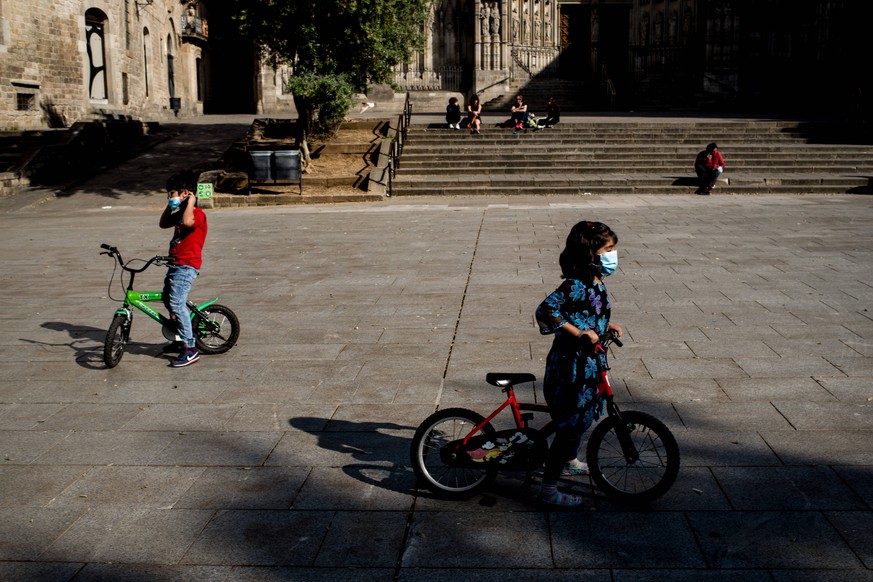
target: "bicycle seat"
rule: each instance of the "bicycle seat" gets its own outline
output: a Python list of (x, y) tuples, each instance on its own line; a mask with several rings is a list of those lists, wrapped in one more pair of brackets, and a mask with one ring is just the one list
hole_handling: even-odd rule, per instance
[(491, 385), (503, 388), (521, 383), (529, 382), (533, 382), (537, 379), (533, 374), (527, 373), (486, 373), (486, 381)]

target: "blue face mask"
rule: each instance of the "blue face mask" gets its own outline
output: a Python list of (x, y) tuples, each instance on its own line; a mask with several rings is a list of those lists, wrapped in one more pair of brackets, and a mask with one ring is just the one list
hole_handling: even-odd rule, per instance
[(168, 205), (171, 210), (175, 210), (180, 207), (181, 203), (181, 198), (179, 197), (173, 197), (168, 199)]
[(613, 250), (613, 251), (606, 252), (599, 255), (601, 264), (601, 271), (604, 277), (611, 275), (617, 269), (618, 261), (617, 251)]

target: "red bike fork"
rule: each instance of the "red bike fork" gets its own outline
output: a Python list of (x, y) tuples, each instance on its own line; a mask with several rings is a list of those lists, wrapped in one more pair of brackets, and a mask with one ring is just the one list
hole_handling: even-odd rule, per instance
[(606, 370), (600, 371), (600, 381), (598, 387), (598, 392), (606, 401), (607, 415), (615, 420), (615, 432), (620, 444), (624, 457), (628, 463), (633, 463), (639, 460), (639, 454), (635, 445), (631, 437), (631, 431), (626, 423), (623, 419), (618, 405), (614, 401), (614, 394)]

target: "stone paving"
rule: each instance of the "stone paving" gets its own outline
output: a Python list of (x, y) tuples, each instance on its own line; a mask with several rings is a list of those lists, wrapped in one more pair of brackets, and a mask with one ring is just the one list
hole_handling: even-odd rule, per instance
[[(240, 316), (242, 333), (236, 348), (183, 369), (168, 368), (159, 328), (140, 314), (135, 320), (130, 347), (117, 369), (103, 369), (102, 340), (116, 305), (106, 293), (112, 265), (98, 254), (100, 242), (116, 244), (128, 258), (164, 254), (169, 236), (156, 226), (164, 197), (146, 188), (83, 186), (64, 199), (33, 193), (1, 203), (3, 297), (0, 375), (0, 580), (543, 580), (873, 580), (873, 198), (864, 196), (614, 196), (391, 199), (379, 203), (210, 210), (204, 269), (191, 294), (196, 299), (217, 296)], [(606, 221), (619, 234), (619, 271), (608, 280), (616, 321), (625, 327), (628, 342), (611, 360), (618, 398), (625, 408), (648, 411), (667, 422), (678, 438), (684, 463), (675, 487), (646, 511), (610, 503), (582, 477), (565, 483), (587, 499), (583, 511), (547, 511), (530, 501), (530, 490), (512, 475), (467, 502), (444, 502), (417, 488), (407, 453), (414, 428), (433, 410), (454, 405), (489, 411), (501, 395), (483, 381), (488, 370), (541, 373), (550, 342), (534, 328), (532, 310), (559, 282), (558, 255), (570, 226), (582, 218)], [(163, 273), (155, 267), (139, 278), (143, 287), (160, 288)], [(114, 171), (119, 176), (141, 173), (134, 161)]]

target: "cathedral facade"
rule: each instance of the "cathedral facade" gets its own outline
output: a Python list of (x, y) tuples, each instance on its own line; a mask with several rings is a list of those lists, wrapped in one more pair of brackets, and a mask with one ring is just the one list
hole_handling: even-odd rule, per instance
[(791, 95), (803, 94), (808, 101), (838, 106), (848, 101), (869, 100), (870, 78), (850, 64), (863, 56), (863, 42), (871, 13), (870, 3), (847, 0), (589, 0), (435, 0), (427, 27), (427, 44), (409, 64), (397, 67), (394, 82), (403, 89), (476, 93), (485, 99), (542, 85), (578, 87), (578, 94), (586, 97), (573, 104), (586, 109), (734, 107), (785, 108), (798, 102)]
[[(699, 109), (784, 111), (808, 102), (827, 110), (870, 109), (871, 78), (863, 64), (873, 2), (852, 0), (483, 0), (434, 0), (426, 27), (426, 43), (408, 63), (395, 68), (394, 85), (399, 90), (479, 94), (483, 101), (520, 92), (559, 92), (564, 110)], [(114, 115), (157, 121), (209, 113), (246, 113), (294, 115), (293, 100), (282, 81), (289, 71), (259, 62), (254, 49), (243, 40), (225, 2), (205, 0), (0, 0), (0, 129), (33, 129), (68, 126), (76, 121)]]

